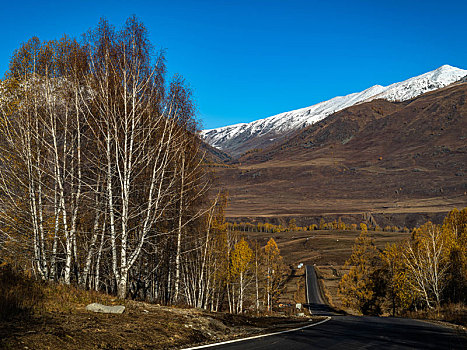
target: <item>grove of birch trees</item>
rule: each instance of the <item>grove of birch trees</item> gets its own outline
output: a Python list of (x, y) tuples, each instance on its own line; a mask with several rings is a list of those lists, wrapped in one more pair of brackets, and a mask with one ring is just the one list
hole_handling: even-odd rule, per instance
[[(216, 310), (228, 308), (233, 312), (242, 312), (247, 300), (258, 309), (259, 300), (269, 300), (272, 292), (266, 287), (262, 247), (253, 254), (248, 243), (229, 230), (224, 220), (225, 195), (209, 196), (211, 177), (206, 169), (191, 91), (180, 75), (167, 80), (164, 52), (156, 52), (150, 42), (145, 26), (132, 16), (119, 31), (104, 20), (78, 40), (65, 36), (58, 40), (42, 41), (35, 37), (20, 46), (13, 54), (8, 71), (0, 86), (0, 261), (17, 265), (43, 280), (69, 284), (114, 294), (121, 298), (129, 297), (165, 303), (179, 303)], [(278, 250), (275, 258), (274, 265), (280, 262)]]

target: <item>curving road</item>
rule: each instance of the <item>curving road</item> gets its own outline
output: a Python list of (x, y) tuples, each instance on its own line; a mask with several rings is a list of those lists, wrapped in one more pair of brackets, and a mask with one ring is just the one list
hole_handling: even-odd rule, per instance
[(283, 349), (290, 350), (313, 349), (455, 349), (467, 349), (467, 341), (465, 333), (461, 334), (456, 330), (427, 322), (401, 318), (344, 316), (336, 314), (332, 309), (323, 302), (315, 270), (312, 266), (307, 266), (307, 296), (310, 310), (313, 314), (330, 315), (331, 319), (327, 322), (308, 328), (287, 333), (222, 345), (214, 346), (214, 349), (246, 350), (251, 349)]

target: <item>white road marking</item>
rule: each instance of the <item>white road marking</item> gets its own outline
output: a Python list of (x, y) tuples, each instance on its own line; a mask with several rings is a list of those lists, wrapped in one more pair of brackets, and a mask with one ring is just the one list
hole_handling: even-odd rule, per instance
[(200, 349), (217, 346), (234, 343), (249, 340), (266, 337), (281, 334), (297, 331), (315, 326), (326, 322), (330, 320), (331, 318), (329, 315), (326, 319), (313, 324), (293, 329), (277, 332), (266, 334), (239, 339), (232, 340), (216, 343), (204, 345), (193, 347), (182, 349), (183, 350), (191, 350)]

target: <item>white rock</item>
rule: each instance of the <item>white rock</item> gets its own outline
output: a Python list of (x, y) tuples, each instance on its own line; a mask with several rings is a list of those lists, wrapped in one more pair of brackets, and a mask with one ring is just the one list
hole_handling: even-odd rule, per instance
[(108, 306), (97, 303), (93, 303), (86, 306), (86, 310), (94, 312), (107, 313), (121, 314), (125, 311), (125, 306), (121, 305), (113, 306)]

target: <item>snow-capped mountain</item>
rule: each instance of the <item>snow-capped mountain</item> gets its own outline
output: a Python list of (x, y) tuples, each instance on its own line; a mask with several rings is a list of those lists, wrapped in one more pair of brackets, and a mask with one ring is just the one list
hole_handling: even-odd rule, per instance
[(201, 132), (202, 137), (212, 146), (230, 152), (234, 155), (238, 155), (249, 149), (266, 146), (296, 130), (319, 121), (336, 112), (356, 104), (370, 101), (374, 99), (385, 99), (391, 101), (403, 101), (411, 99), (424, 93), (444, 87), (467, 76), (467, 71), (447, 65), (443, 65), (437, 69), (401, 82), (392, 84), (388, 86), (375, 85), (361, 92), (351, 94), (344, 96), (339, 96), (312, 106), (283, 113), (248, 123), (242, 123), (214, 129), (205, 130)]

